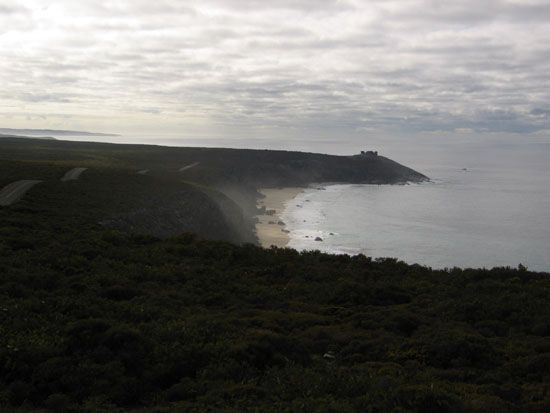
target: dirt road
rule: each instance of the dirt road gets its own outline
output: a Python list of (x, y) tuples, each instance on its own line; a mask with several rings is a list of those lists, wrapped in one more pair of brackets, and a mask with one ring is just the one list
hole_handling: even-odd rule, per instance
[(27, 192), (34, 186), (43, 181), (35, 180), (21, 180), (8, 185), (0, 191), (0, 206), (9, 206), (17, 201)]

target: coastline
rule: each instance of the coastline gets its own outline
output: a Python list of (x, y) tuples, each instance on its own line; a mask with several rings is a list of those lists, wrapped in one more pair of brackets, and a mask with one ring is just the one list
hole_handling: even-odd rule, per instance
[(290, 237), (281, 218), (287, 204), (306, 189), (301, 187), (288, 187), (284, 188), (263, 188), (258, 191), (265, 197), (258, 200), (257, 204), (259, 208), (265, 207), (265, 213), (257, 215), (256, 234), (262, 247), (268, 248), (274, 246), (283, 248), (287, 246), (290, 240)]

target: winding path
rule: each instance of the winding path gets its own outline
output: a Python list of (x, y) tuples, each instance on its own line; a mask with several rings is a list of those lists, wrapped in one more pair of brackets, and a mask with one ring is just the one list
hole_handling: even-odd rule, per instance
[(193, 163), (189, 165), (183, 167), (178, 170), (181, 172), (182, 172), (192, 168), (200, 164), (200, 162), (197, 162)]
[(8, 206), (14, 203), (20, 199), (27, 192), (34, 186), (43, 181), (39, 180), (21, 180), (10, 184), (3, 188), (0, 192), (0, 206)]
[(63, 182), (74, 180), (78, 180), (81, 174), (89, 168), (74, 168), (66, 173), (61, 179), (62, 183)]

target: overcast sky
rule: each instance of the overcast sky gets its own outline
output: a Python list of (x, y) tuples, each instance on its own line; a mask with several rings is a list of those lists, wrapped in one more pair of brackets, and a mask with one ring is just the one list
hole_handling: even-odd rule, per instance
[(183, 136), (316, 137), (376, 136), (412, 134), (488, 134), (547, 135), (550, 130), (550, 0), (340, 0), (109, 0), (0, 0), (0, 127), (81, 129), (125, 133), (177, 133)]

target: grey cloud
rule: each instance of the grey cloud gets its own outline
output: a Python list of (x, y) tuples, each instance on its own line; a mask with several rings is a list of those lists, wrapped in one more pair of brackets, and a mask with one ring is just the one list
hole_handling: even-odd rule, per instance
[(153, 1), (145, 0), (119, 1), (121, 2), (104, 1), (88, 2), (84, 0), (83, 2), (87, 10), (104, 15), (117, 18), (123, 16), (134, 18), (138, 16), (145, 16), (150, 17), (156, 15), (188, 15), (192, 16), (196, 15), (196, 10), (185, 2), (169, 0), (157, 0)]
[(550, 17), (550, 4), (546, 1), (541, 1), (533, 3), (524, 2), (511, 3), (507, 3), (504, 5), (502, 13), (497, 13), (497, 18), (501, 16), (509, 20), (516, 21), (523, 24), (533, 21), (547, 22)]
[(385, 5), (402, 4), (402, 7), (392, 8), (385, 8), (387, 18), (401, 21), (405, 19), (410, 22), (419, 21), (437, 24), (456, 24), (470, 26), (500, 20), (524, 24), (529, 22), (548, 21), (550, 14), (550, 4), (544, 0), (532, 1), (482, 0), (463, 0), (451, 2), (443, 2), (439, 0), (425, 0), (412, 2), (388, 1)]
[(2, 1), (4, 2), (0, 2), (0, 15), (10, 15), (26, 13), (29, 11), (26, 8), (18, 4)]
[(144, 113), (155, 114), (159, 114), (163, 112), (160, 109), (156, 108), (146, 108), (141, 110)]
[[(355, 130), (446, 131), (469, 129), (480, 132), (530, 133), (550, 128), (548, 105), (550, 98), (550, 51), (545, 40), (550, 37), (549, 4), (539, 1), (466, 0), (455, 2), (428, 0), (341, 1), (285, 0), (191, 0), (184, 2), (173, 0), (122, 0), (115, 2), (84, 0), (51, 0), (46, 8), (41, 0), (29, 0), (25, 25), (15, 25), (0, 37), (0, 81), (4, 88), (0, 112), (19, 108), (20, 113), (51, 114), (56, 104), (76, 122), (79, 116), (120, 116), (120, 120), (150, 116), (183, 124), (191, 117), (195, 123), (225, 125), (238, 128), (274, 127), (345, 134)], [(0, 16), (17, 8), (18, 2), (0, 1)]]
[(22, 93), (19, 97), (20, 100), (27, 102), (48, 102), (63, 103), (67, 103), (72, 102), (67, 95), (51, 93)]
[(545, 118), (550, 118), (550, 109), (536, 108), (535, 108), (530, 111), (530, 114), (536, 117)]
[(249, 10), (276, 10), (281, 9), (307, 11), (324, 12), (338, 10), (353, 10), (354, 8), (351, 2), (343, 0), (324, 0), (320, 2), (317, 0), (279, 0), (275, 1), (253, 0), (205, 0), (205, 3), (218, 5), (218, 6), (232, 10), (244, 11)]

